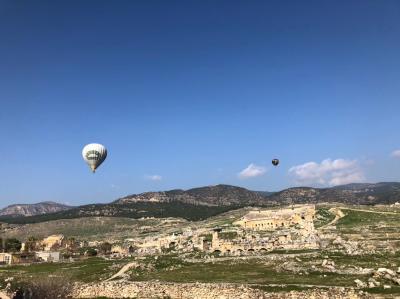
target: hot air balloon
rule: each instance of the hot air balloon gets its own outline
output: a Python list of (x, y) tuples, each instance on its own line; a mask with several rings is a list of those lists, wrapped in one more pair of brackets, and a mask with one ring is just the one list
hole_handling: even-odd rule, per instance
[(274, 166), (278, 166), (279, 162), (279, 159), (274, 159), (273, 158), (272, 163)]
[(82, 153), (83, 158), (89, 166), (93, 173), (94, 173), (97, 168), (101, 165), (106, 158), (107, 156), (107, 151), (105, 147), (103, 145), (95, 143), (92, 143), (87, 145), (83, 148)]

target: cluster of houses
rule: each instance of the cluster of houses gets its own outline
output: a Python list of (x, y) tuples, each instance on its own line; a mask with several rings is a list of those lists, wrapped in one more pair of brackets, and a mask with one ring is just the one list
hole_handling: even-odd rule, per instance
[(171, 251), (182, 252), (193, 252), (198, 251), (208, 253), (215, 253), (227, 255), (235, 255), (252, 254), (256, 252), (266, 252), (278, 249), (310, 249), (319, 248), (313, 222), (315, 215), (315, 206), (311, 205), (295, 206), (286, 209), (266, 210), (253, 210), (228, 227), (211, 229), (201, 228), (193, 230), (189, 227), (180, 232), (168, 235), (160, 235), (148, 236), (143, 238), (127, 239), (121, 242), (113, 242), (107, 243), (108, 247), (104, 251), (104, 242), (94, 241), (90, 242), (67, 239), (62, 235), (52, 235), (42, 240), (28, 241), (22, 244), (20, 252), (14, 253), (0, 253), (0, 264), (8, 264), (43, 262), (57, 262), (63, 260), (70, 260), (82, 256), (82, 249), (86, 248), (99, 253), (113, 257), (120, 257), (132, 255), (142, 255), (163, 254)]
[(61, 252), (56, 250), (57, 249), (63, 247), (64, 235), (52, 235), (40, 241), (32, 241), (32, 248), (27, 249), (27, 243), (22, 243), (20, 252), (6, 252), (0, 253), (0, 264), (8, 264), (6, 265), (16, 264), (38, 262), (57, 262), (61, 260)]

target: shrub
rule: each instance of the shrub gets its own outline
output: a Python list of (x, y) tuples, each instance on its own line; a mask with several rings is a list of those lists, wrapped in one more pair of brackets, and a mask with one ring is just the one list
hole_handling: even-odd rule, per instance
[(12, 238), (5, 240), (5, 251), (8, 252), (16, 252), (20, 251), (21, 247), (21, 243), (18, 239)]
[(60, 277), (49, 276), (45, 277), (40, 277), (34, 278), (28, 282), (22, 284), (18, 289), (13, 299), (62, 299), (70, 298), (70, 294), (72, 290), (72, 284), (69, 278), (65, 277)]
[(88, 256), (96, 256), (97, 254), (97, 253), (96, 249), (92, 248), (88, 248), (85, 254)]

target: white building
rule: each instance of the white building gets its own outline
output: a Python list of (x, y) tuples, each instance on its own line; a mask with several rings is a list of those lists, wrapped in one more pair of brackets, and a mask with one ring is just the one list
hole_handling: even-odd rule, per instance
[(60, 252), (48, 251), (41, 251), (39, 252), (35, 252), (36, 259), (37, 258), (44, 260), (42, 261), (49, 262), (59, 262), (60, 260)]
[(8, 253), (0, 253), (0, 264), (4, 264), (8, 265), (12, 264), (12, 254)]

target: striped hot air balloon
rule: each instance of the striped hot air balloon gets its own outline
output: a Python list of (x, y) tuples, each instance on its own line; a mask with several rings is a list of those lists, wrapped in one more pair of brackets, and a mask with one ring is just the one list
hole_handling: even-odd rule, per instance
[(95, 143), (92, 143), (87, 145), (83, 148), (82, 153), (83, 158), (85, 161), (89, 166), (93, 173), (94, 173), (99, 166), (103, 163), (107, 156), (107, 150), (103, 145)]

